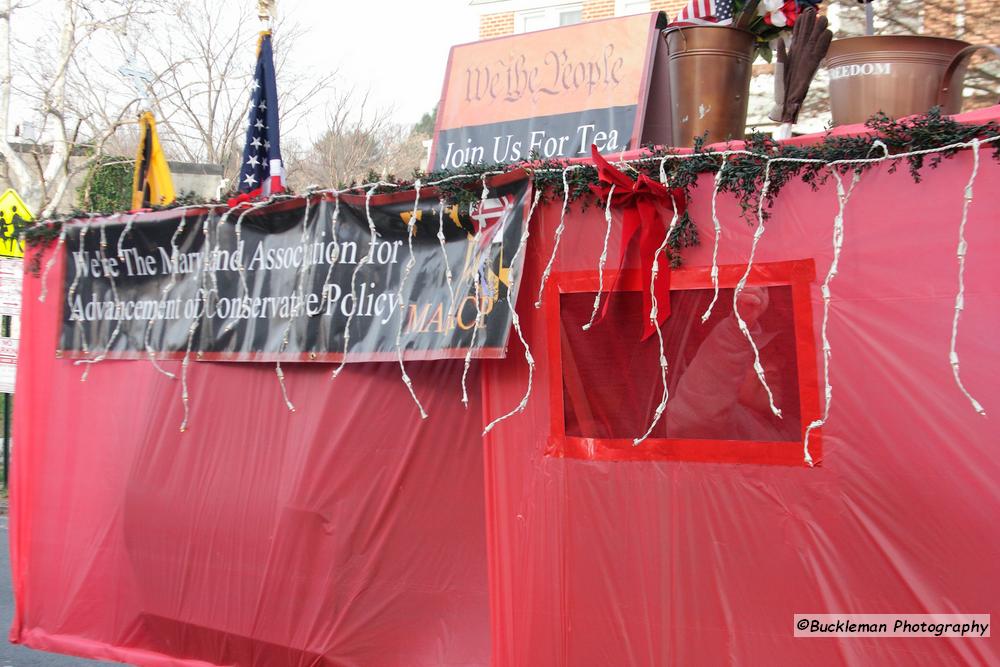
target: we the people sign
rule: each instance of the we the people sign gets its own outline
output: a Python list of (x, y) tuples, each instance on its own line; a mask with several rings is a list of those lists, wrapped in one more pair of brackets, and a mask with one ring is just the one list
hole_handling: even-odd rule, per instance
[(431, 162), (432, 169), (453, 169), (466, 164), (509, 163), (535, 156), (543, 158), (567, 158), (588, 156), (593, 143), (604, 153), (614, 153), (639, 147), (649, 89), (653, 55), (659, 34), (655, 12), (453, 46), (439, 109)]

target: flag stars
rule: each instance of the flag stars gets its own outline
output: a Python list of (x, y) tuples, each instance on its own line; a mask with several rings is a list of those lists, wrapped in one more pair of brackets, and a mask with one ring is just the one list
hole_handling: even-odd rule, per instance
[(257, 108), (261, 111), (265, 111), (267, 109), (266, 102), (262, 99), (260, 103)]
[(257, 181), (257, 180), (252, 173), (247, 173), (244, 178), (244, 183), (248, 186), (252, 187)]
[(251, 154), (249, 160), (247, 160), (246, 164), (256, 168), (260, 162), (257, 157), (257, 156)]
[(254, 126), (258, 129), (264, 129), (265, 127), (263, 122), (258, 118)]

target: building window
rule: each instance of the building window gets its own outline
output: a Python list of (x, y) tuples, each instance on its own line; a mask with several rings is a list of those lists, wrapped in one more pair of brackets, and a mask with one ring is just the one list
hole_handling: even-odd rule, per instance
[(616, 0), (616, 16), (624, 16), (650, 12), (651, 9), (649, 0)]
[[(732, 313), (733, 290), (745, 266), (720, 267), (720, 296), (709, 321), (702, 323), (701, 316), (714, 295), (708, 271), (674, 271), (671, 295), (671, 315), (662, 328), (669, 368), (667, 378), (670, 395), (666, 410), (647, 440), (635, 447), (631, 440), (645, 433), (662, 395), (657, 337), (640, 341), (644, 321), (642, 288), (637, 271), (622, 273), (623, 289), (603, 296), (609, 300), (606, 318), (586, 332), (580, 326), (590, 318), (597, 286), (595, 276), (574, 275), (557, 279), (558, 314), (550, 315), (550, 358), (558, 360), (559, 370), (553, 374), (552, 409), (553, 425), (548, 454), (561, 457), (606, 460), (674, 460), (801, 465), (804, 428), (820, 414), (815, 351), (811, 319), (810, 286), (815, 274), (811, 260), (756, 265), (741, 296), (741, 312), (746, 320), (753, 314), (753, 333), (769, 388), (783, 418), (772, 415), (767, 395), (754, 370), (753, 354)], [(809, 442), (820, 451), (815, 431)]]
[(515, 17), (515, 30), (519, 33), (541, 30), (580, 23), (582, 19), (582, 4), (566, 4), (516, 12)]

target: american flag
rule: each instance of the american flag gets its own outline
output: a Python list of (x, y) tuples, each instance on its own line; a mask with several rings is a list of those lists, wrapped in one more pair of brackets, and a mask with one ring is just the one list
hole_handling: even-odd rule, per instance
[(257, 64), (251, 88), (251, 99), (247, 132), (239, 183), (237, 189), (251, 197), (266, 196), (283, 191), (283, 167), (280, 150), (277, 94), (270, 33), (266, 31), (260, 35)]
[(678, 15), (673, 25), (702, 25), (706, 24), (727, 25), (732, 23), (733, 15), (733, 0), (690, 0)]

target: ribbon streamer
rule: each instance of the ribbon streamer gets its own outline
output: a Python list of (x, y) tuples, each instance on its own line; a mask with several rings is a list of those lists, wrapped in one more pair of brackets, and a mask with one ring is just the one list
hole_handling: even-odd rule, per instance
[[(597, 196), (610, 200), (612, 205), (621, 210), (623, 215), (621, 247), (619, 254), (618, 271), (609, 291), (615, 292), (631, 241), (638, 235), (641, 273), (644, 281), (654, 279), (650, 293), (643, 293), (643, 312), (650, 312), (654, 295), (660, 305), (656, 310), (657, 319), (645, 323), (641, 340), (647, 339), (669, 316), (670, 266), (668, 261), (661, 271), (653, 272), (654, 256), (658, 248), (666, 249), (670, 237), (685, 207), (683, 190), (676, 188), (672, 189), (640, 173), (635, 180), (616, 168), (601, 156), (596, 147), (592, 145), (592, 157), (598, 172), (600, 184), (591, 186), (591, 191)], [(663, 243), (660, 236), (665, 232), (657, 206), (674, 211), (675, 215)], [(600, 318), (605, 317), (611, 300), (607, 299), (604, 304)]]

